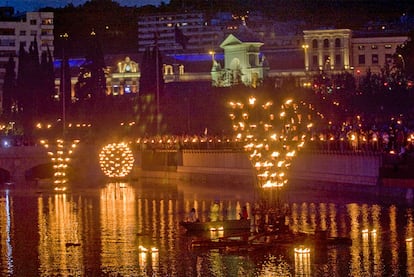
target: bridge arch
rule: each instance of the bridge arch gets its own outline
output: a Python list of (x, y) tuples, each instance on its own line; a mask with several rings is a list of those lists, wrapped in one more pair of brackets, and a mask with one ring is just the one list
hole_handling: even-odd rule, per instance
[(11, 181), (11, 176), (10, 172), (6, 169), (2, 168), (0, 168), (0, 184), (3, 184)]
[(26, 182), (27, 181), (32, 181), (42, 179), (48, 179), (53, 178), (54, 171), (53, 169), (53, 165), (50, 161), (49, 163), (43, 163), (39, 164), (27, 169), (24, 173)]

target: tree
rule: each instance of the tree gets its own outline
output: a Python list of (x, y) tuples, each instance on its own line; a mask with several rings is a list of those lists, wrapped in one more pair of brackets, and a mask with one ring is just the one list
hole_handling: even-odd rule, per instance
[(162, 56), (157, 46), (151, 48), (149, 47), (145, 50), (142, 61), (139, 94), (135, 102), (135, 108), (134, 108), (137, 125), (140, 129), (139, 131), (140, 135), (147, 134), (156, 134), (160, 131), (161, 115), (159, 102), (163, 91), (164, 83), (162, 68)]
[(35, 96), (36, 91), (38, 83), (39, 64), (38, 57), (36, 62), (34, 51), (34, 46), (32, 42), (28, 53), (22, 44), (20, 45), (19, 54), (19, 58), (18, 75), (17, 82), (18, 94), (17, 101), (19, 117), (25, 134), (29, 137), (31, 136), (34, 128), (34, 123), (36, 107), (37, 102)]
[[(7, 99), (6, 104), (8, 108), (13, 107), (13, 111), (17, 113), (17, 117), (21, 122), (25, 134), (29, 137), (32, 135), (35, 121), (46, 115), (51, 114), (51, 102), (54, 91), (54, 80), (53, 59), (50, 50), (41, 54), (41, 62), (39, 62), (39, 53), (37, 41), (35, 36), (27, 52), (22, 42), (20, 45), (18, 58), (19, 60), (16, 85), (16, 94), (6, 93)], [(13, 64), (9, 60), (10, 71)], [(12, 77), (9, 77), (11, 82)]]
[(409, 34), (409, 38), (406, 43), (403, 44), (396, 49), (396, 54), (394, 60), (397, 66), (405, 72), (406, 77), (412, 80), (414, 77), (414, 30), (412, 30)]
[(162, 58), (161, 53), (157, 47), (147, 47), (143, 55), (141, 66), (140, 88), (139, 90), (140, 94), (153, 94), (158, 93), (162, 93), (164, 85), (164, 81), (162, 67)]
[(7, 118), (11, 115), (12, 111), (13, 103), (17, 101), (16, 81), (15, 64), (14, 59), (12, 55), (11, 54), (5, 68), (6, 69), (4, 78), (3, 91), (3, 113)]
[(39, 105), (39, 110), (42, 111), (42, 115), (50, 115), (54, 113), (53, 106), (53, 97), (55, 90), (54, 79), (54, 73), (53, 58), (49, 49), (49, 47), (46, 52), (42, 52), (41, 56), (40, 69), (41, 69), (40, 74), (39, 95), (38, 93)]
[(86, 100), (90, 99), (95, 100), (101, 98), (105, 96), (106, 90), (105, 66), (104, 57), (99, 41), (94, 32), (91, 32), (90, 45), (84, 62), (80, 69), (80, 72), (78, 76), (78, 81), (75, 87), (76, 96), (80, 100)]

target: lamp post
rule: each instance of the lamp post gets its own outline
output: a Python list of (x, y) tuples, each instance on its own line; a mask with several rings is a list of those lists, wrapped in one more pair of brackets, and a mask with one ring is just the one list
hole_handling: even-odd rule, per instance
[(216, 61), (215, 60), (215, 52), (212, 50), (210, 50), (209, 53), (210, 54), (212, 58), (212, 62)]
[(404, 58), (401, 54), (397, 54), (397, 56), (401, 59), (402, 65), (402, 69), (405, 70), (405, 62)]
[(160, 87), (159, 80), (160, 82), (159, 65), (159, 55), (158, 42), (157, 40), (155, 45), (156, 59), (156, 98), (157, 98), (156, 102), (156, 106), (157, 112), (156, 110), (157, 116), (157, 135), (160, 135), (160, 93)]
[(66, 102), (65, 97), (66, 91), (65, 93), (66, 87), (66, 59), (65, 47), (69, 36), (68, 33), (60, 34), (60, 38), (62, 39), (62, 59), (61, 68), (62, 72), (61, 77), (61, 88), (62, 108), (62, 127), (63, 137), (65, 136), (66, 132)]

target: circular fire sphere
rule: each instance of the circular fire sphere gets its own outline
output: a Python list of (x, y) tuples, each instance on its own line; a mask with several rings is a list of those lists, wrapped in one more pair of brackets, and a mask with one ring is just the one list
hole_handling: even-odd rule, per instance
[(134, 159), (132, 152), (126, 143), (113, 143), (107, 145), (103, 147), (99, 155), (100, 159), (100, 165), (101, 169), (105, 175), (111, 178), (119, 178), (126, 177), (131, 171), (133, 167)]

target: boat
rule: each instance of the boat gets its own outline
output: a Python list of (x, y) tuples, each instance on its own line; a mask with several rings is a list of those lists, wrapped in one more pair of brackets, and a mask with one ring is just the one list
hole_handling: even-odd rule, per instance
[(218, 221), (196, 222), (188, 222), (184, 221), (180, 222), (180, 225), (184, 227), (187, 231), (193, 232), (208, 231), (219, 231), (224, 230), (222, 231), (233, 230), (246, 230), (246, 231), (250, 230), (250, 220), (248, 219), (241, 219), (239, 220), (230, 220)]

